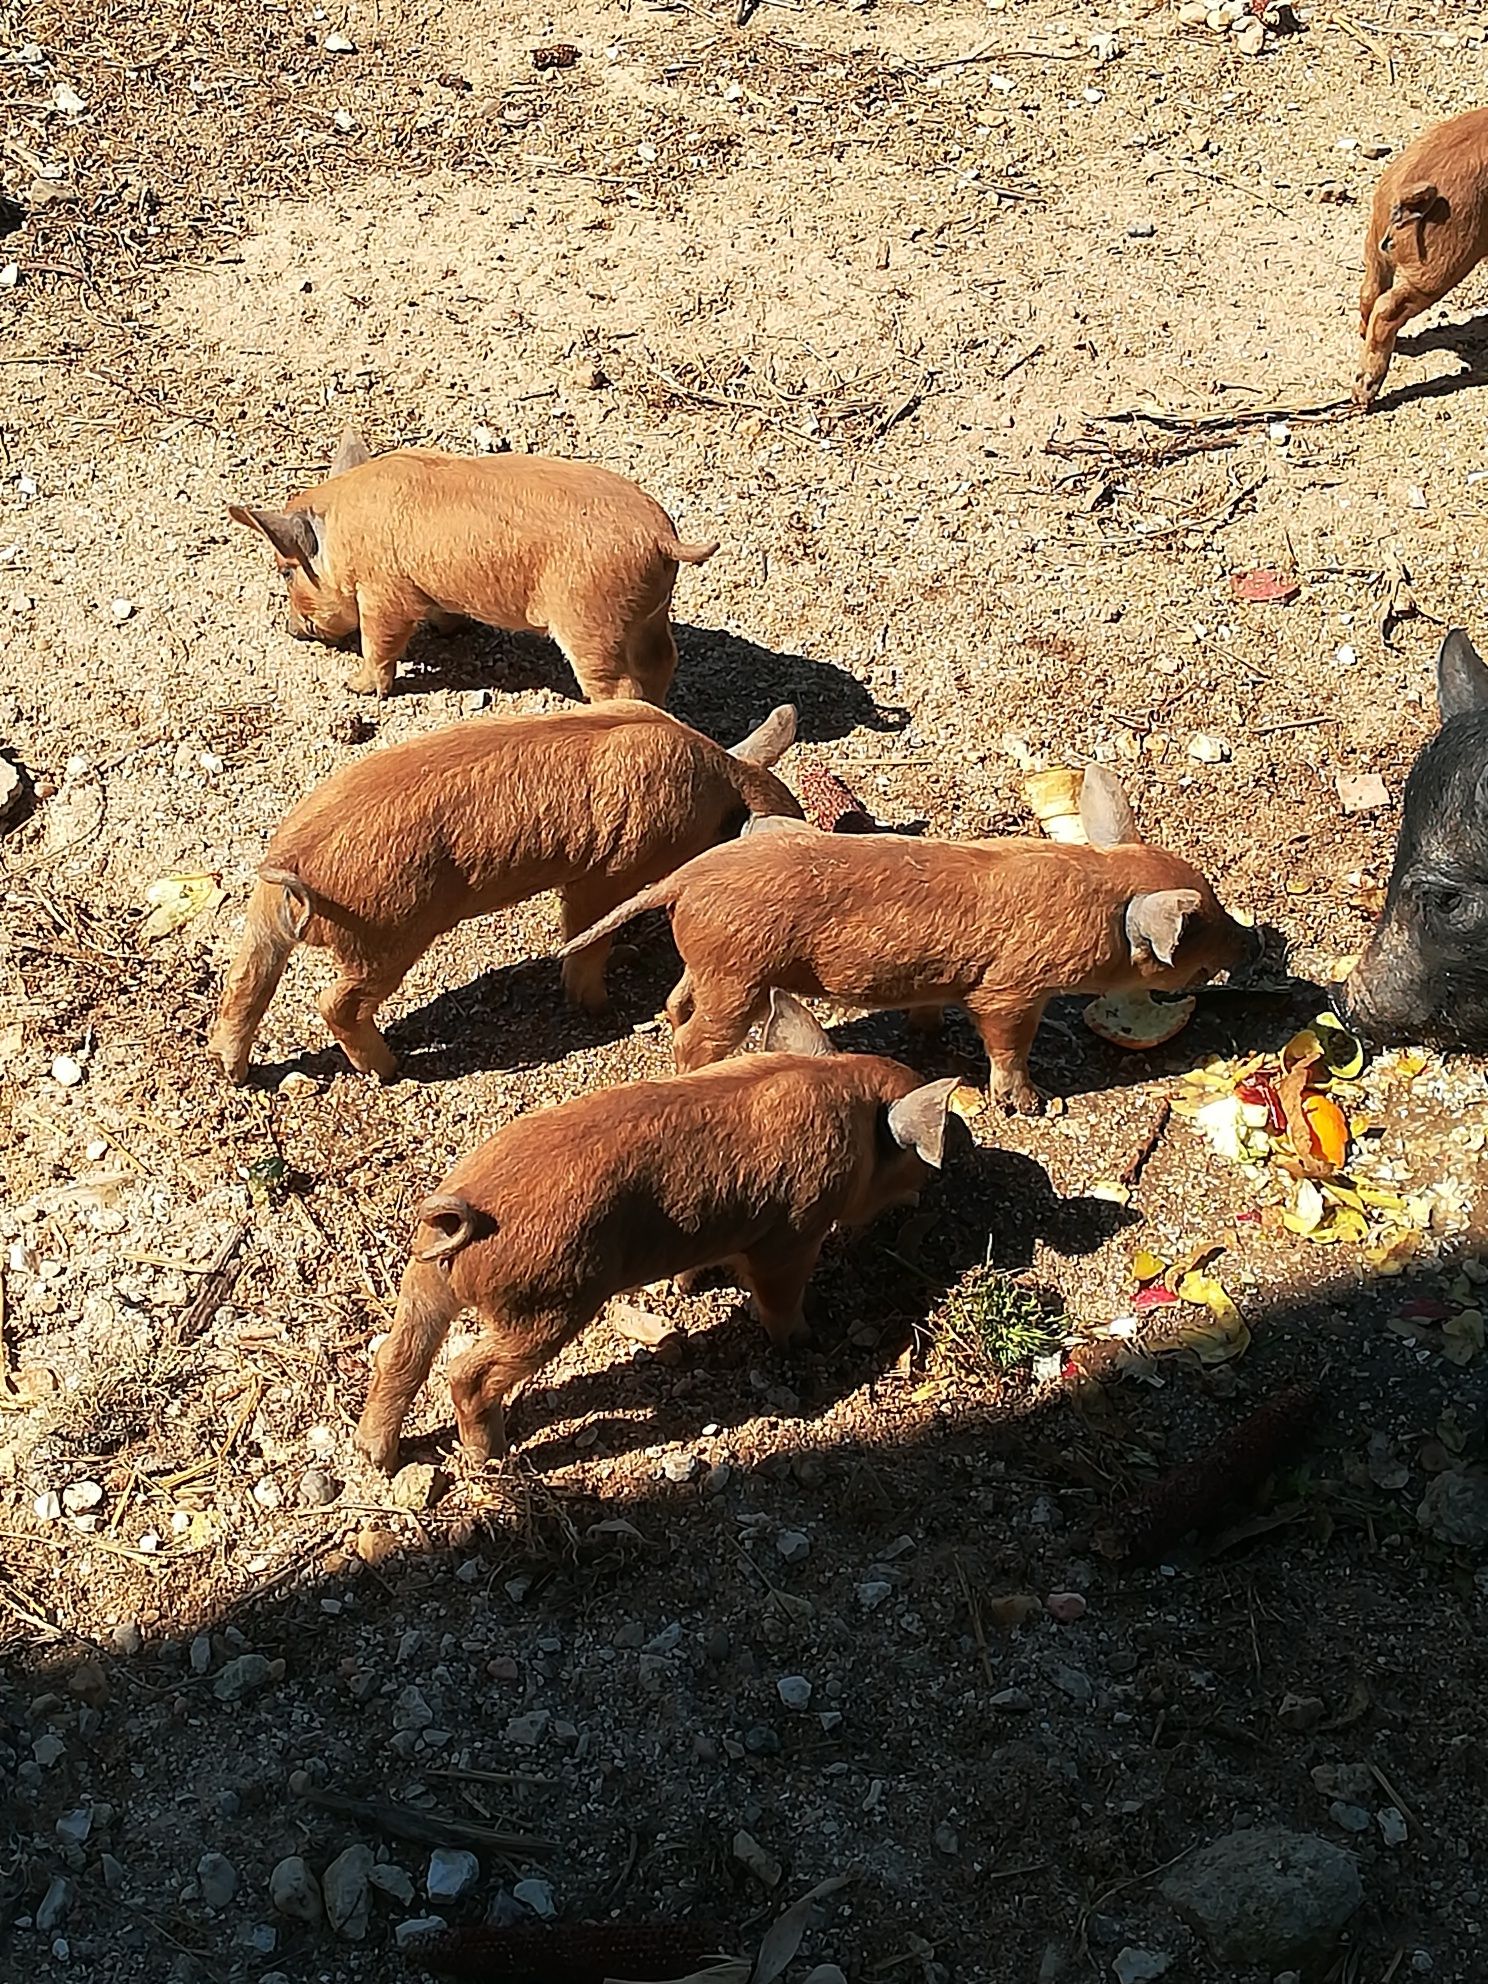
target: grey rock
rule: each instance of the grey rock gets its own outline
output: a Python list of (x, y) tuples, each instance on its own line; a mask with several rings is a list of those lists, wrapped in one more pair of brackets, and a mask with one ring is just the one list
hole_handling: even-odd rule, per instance
[(79, 1846), (86, 1842), (91, 1832), (93, 1823), (93, 1809), (89, 1806), (82, 1806), (59, 1816), (55, 1823), (54, 1829), (58, 1838), (64, 1845)]
[(273, 1954), (277, 1944), (278, 1934), (272, 1925), (267, 1923), (256, 1923), (248, 1926), (243, 1932), (242, 1939), (244, 1945), (256, 1955), (265, 1956)]
[(34, 1740), (31, 1746), (34, 1759), (43, 1769), (50, 1769), (66, 1754), (66, 1746), (61, 1738), (52, 1733), (48, 1733)]
[(1282, 1699), (1277, 1712), (1278, 1720), (1284, 1728), (1297, 1733), (1303, 1733), (1313, 1728), (1324, 1716), (1325, 1706), (1321, 1698), (1288, 1693)]
[(856, 1586), (856, 1599), (861, 1608), (868, 1611), (876, 1610), (891, 1594), (893, 1586), (884, 1580), (867, 1580)]
[(116, 1892), (122, 1886), (125, 1879), (125, 1870), (121, 1862), (112, 1854), (106, 1852), (100, 1855), (99, 1868), (107, 1889), (111, 1892)]
[(1204, 1938), (1220, 1962), (1278, 1968), (1326, 1954), (1363, 1899), (1359, 1867), (1353, 1855), (1319, 1837), (1269, 1829), (1254, 1829), (1224, 1835), (1173, 1869), (1162, 1884), (1162, 1893), (1183, 1920)]
[(1131, 224), (1126, 231), (1129, 238), (1136, 239), (1150, 239), (1155, 237), (1157, 231), (1154, 223), (1149, 220), (1141, 220)]
[(299, 1856), (289, 1856), (279, 1861), (273, 1869), (270, 1878), (270, 1899), (275, 1910), (286, 1918), (314, 1925), (321, 1921), (323, 1910), (321, 1890), (305, 1860)]
[(347, 1941), (360, 1942), (366, 1937), (370, 1912), (370, 1873), (374, 1863), (371, 1849), (362, 1843), (347, 1848), (331, 1862), (322, 1876), (321, 1885), (327, 1918), (337, 1934)]
[(372, 1886), (404, 1906), (412, 1905), (414, 1896), (414, 1884), (409, 1874), (395, 1862), (373, 1865), (369, 1878)]
[(238, 1702), (265, 1689), (272, 1677), (272, 1664), (262, 1654), (245, 1653), (228, 1662), (223, 1668), (214, 1683), (213, 1693), (217, 1700), (227, 1703)]
[(189, 1662), (192, 1672), (199, 1676), (205, 1675), (211, 1667), (213, 1655), (212, 1643), (209, 1636), (204, 1633), (198, 1635), (192, 1640), (189, 1650)]
[(835, 1964), (822, 1964), (813, 1969), (804, 1980), (804, 1984), (848, 1984), (844, 1972)]
[(60, 1927), (72, 1907), (75, 1897), (74, 1884), (68, 1878), (58, 1876), (51, 1881), (35, 1914), (35, 1925), (39, 1933), (48, 1934)]
[(510, 1718), (506, 1724), (505, 1739), (509, 1743), (528, 1748), (535, 1747), (541, 1742), (547, 1731), (550, 1720), (549, 1711), (539, 1710)]
[(462, 1849), (438, 1848), (430, 1856), (425, 1883), (426, 1894), (431, 1901), (438, 1903), (451, 1903), (462, 1899), (474, 1887), (480, 1876), (480, 1863), (473, 1853)]
[(1369, 1832), (1372, 1821), (1370, 1812), (1361, 1806), (1341, 1800), (1331, 1802), (1329, 1809), (1330, 1816), (1341, 1829), (1357, 1835)]
[(1378, 1811), (1376, 1818), (1385, 1845), (1393, 1848), (1404, 1844), (1409, 1836), (1408, 1827), (1403, 1815), (1396, 1806), (1388, 1806)]
[(406, 1920), (396, 1925), (394, 1931), (395, 1939), (400, 1948), (415, 1943), (423, 1937), (444, 1930), (447, 1925), (445, 1919), (435, 1914)]
[(1151, 1984), (1169, 1970), (1173, 1959), (1169, 1954), (1128, 1946), (1118, 1952), (1112, 1963), (1112, 1970), (1119, 1984)]
[(1418, 1524), (1430, 1534), (1453, 1547), (1481, 1553), (1488, 1549), (1488, 1475), (1476, 1470), (1450, 1470), (1436, 1476), (1429, 1485), (1416, 1511)]
[(1008, 1688), (990, 1696), (990, 1705), (1006, 1713), (1029, 1713), (1033, 1706), (1032, 1699), (1026, 1691), (1018, 1688)]
[(776, 1535), (775, 1544), (778, 1553), (785, 1562), (794, 1564), (803, 1561), (809, 1556), (811, 1548), (810, 1538), (804, 1533), (796, 1530), (783, 1530)]
[(434, 1712), (420, 1690), (410, 1684), (399, 1693), (394, 1707), (393, 1722), (395, 1729), (419, 1732), (432, 1726), (434, 1722)]
[(556, 1915), (556, 1903), (552, 1887), (546, 1880), (530, 1878), (515, 1883), (512, 1891), (515, 1899), (543, 1920), (550, 1920)]
[(0, 829), (6, 826), (19, 815), (26, 801), (28, 790), (28, 782), (20, 768), (8, 759), (0, 758)]
[(783, 1705), (795, 1711), (803, 1711), (809, 1707), (813, 1693), (812, 1684), (806, 1677), (798, 1675), (783, 1676), (776, 1684), (776, 1691)]
[(226, 1857), (216, 1852), (206, 1852), (197, 1862), (197, 1877), (203, 1903), (215, 1912), (227, 1907), (237, 1893), (238, 1877), (236, 1869)]
[(1087, 1705), (1093, 1700), (1093, 1687), (1087, 1675), (1080, 1670), (1063, 1664), (1057, 1664), (1049, 1670), (1050, 1678), (1056, 1688), (1074, 1702), (1081, 1705)]
[(311, 1468), (301, 1477), (298, 1491), (301, 1504), (307, 1507), (323, 1507), (333, 1502), (339, 1492), (338, 1484), (323, 1470)]

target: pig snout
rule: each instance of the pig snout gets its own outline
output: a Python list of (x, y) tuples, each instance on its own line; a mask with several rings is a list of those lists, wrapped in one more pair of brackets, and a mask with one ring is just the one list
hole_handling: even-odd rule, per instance
[(1362, 1039), (1381, 1046), (1419, 1042), (1481, 1050), (1488, 1049), (1488, 902), (1475, 891), (1406, 887), (1394, 893), (1361, 960), (1332, 998), (1340, 1017)]

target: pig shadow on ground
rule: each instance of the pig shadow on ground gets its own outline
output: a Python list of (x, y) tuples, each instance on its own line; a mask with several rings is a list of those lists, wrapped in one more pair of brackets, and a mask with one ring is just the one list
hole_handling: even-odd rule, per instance
[[(1048, 1096), (1068, 1099), (1170, 1080), (1216, 1056), (1229, 1057), (1276, 1051), (1328, 1003), (1321, 987), (1295, 987), (1283, 993), (1216, 990), (1201, 994), (1194, 1018), (1170, 1044), (1148, 1051), (1126, 1051), (1102, 1040), (1083, 1023), (1084, 997), (1052, 1000), (1039, 1027), (1030, 1058), (1031, 1079)], [(830, 1029), (833, 1045), (842, 1051), (882, 1054), (907, 1063), (929, 1079), (956, 1073), (980, 1089), (987, 1085), (987, 1058), (967, 1013), (952, 1006), (939, 1036), (914, 1033), (901, 1012), (857, 1015)]]
[(1395, 349), (1395, 360), (1419, 358), (1435, 353), (1447, 353), (1459, 359), (1464, 369), (1444, 376), (1411, 381), (1399, 378), (1393, 370), (1375, 405), (1375, 410), (1404, 407), (1416, 402), (1437, 399), (1488, 385), (1488, 314), (1482, 314), (1462, 322), (1449, 323), (1401, 335)]
[(669, 706), (680, 719), (721, 742), (732, 743), (771, 709), (788, 702), (797, 708), (799, 738), (804, 742), (829, 742), (859, 729), (894, 733), (906, 728), (912, 715), (907, 709), (879, 706), (863, 683), (841, 664), (774, 650), (731, 633), (681, 624), (674, 628), (680, 658)]
[[(421, 1083), (441, 1082), (493, 1069), (519, 1070), (559, 1062), (572, 1052), (609, 1043), (630, 1034), (646, 1014), (623, 1000), (599, 1016), (577, 1010), (564, 1001), (556, 959), (539, 956), (488, 970), (402, 1014), (390, 1008), (379, 1014), (379, 1025), (399, 1058), (398, 1079)], [(274, 1086), (292, 1071), (320, 1080), (357, 1079), (339, 1045), (329, 1043), (276, 1062), (255, 1061), (250, 1078), (254, 1086)]]
[(911, 1345), (924, 1343), (931, 1319), (949, 1291), (968, 1271), (986, 1265), (1016, 1276), (1030, 1268), (1038, 1242), (1069, 1258), (1091, 1253), (1134, 1220), (1132, 1212), (1096, 1197), (1060, 1198), (1042, 1165), (1022, 1153), (977, 1145), (956, 1131), (943, 1175), (926, 1189), (918, 1206), (892, 1210), (860, 1232), (831, 1236), (805, 1297), (813, 1341), (796, 1354), (775, 1354), (732, 1279), (723, 1270), (709, 1275), (693, 1297), (636, 1297), (641, 1306), (663, 1308), (687, 1334), (686, 1384), (649, 1358), (545, 1383), (541, 1375), (513, 1401), (509, 1422), (524, 1461), (539, 1471), (573, 1459), (572, 1441), (544, 1435), (552, 1420), (583, 1418), (595, 1429), (597, 1450), (612, 1455), (698, 1434), (705, 1423), (739, 1431), (765, 1413), (811, 1422), (828, 1415), (842, 1399), (891, 1372)]
[[(827, 742), (862, 728), (880, 732), (901, 731), (909, 722), (909, 711), (879, 708), (865, 686), (843, 665), (774, 650), (722, 631), (679, 624), (674, 627), (680, 659), (668, 707), (681, 720), (728, 746), (746, 734), (773, 708), (788, 702), (797, 708), (802, 741)], [(556, 644), (540, 636), (501, 632), (469, 622), (445, 634), (422, 628), (409, 651), (406, 675), (401, 672), (394, 692), (418, 693), (436, 685), (454, 691), (488, 688), (504, 691), (540, 687), (576, 700), (579, 686)]]

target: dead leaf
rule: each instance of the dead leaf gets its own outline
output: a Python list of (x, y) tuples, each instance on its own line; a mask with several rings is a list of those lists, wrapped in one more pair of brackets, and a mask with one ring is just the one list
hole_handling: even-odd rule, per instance
[(854, 1867), (842, 1875), (829, 1878), (819, 1883), (783, 1912), (769, 1928), (761, 1942), (750, 1978), (750, 1984), (775, 1984), (794, 1959), (804, 1938), (813, 1906), (849, 1885), (857, 1877), (858, 1869)]
[(1349, 1703), (1337, 1716), (1316, 1725), (1318, 1733), (1333, 1733), (1353, 1726), (1367, 1713), (1372, 1704), (1372, 1695), (1367, 1683), (1360, 1681), (1354, 1684)]
[(1191, 1350), (1206, 1367), (1226, 1363), (1245, 1353), (1250, 1343), (1250, 1333), (1232, 1299), (1217, 1278), (1198, 1271), (1191, 1271), (1182, 1278), (1177, 1291), (1182, 1300), (1206, 1308), (1212, 1319), (1211, 1325), (1201, 1327), (1184, 1326), (1173, 1341), (1172, 1347)]
[(1229, 582), (1232, 598), (1253, 603), (1288, 603), (1300, 595), (1301, 585), (1294, 576), (1272, 568), (1255, 568), (1248, 570), (1229, 573)]
[(1457, 1311), (1441, 1326), (1442, 1353), (1448, 1362), (1458, 1367), (1466, 1367), (1483, 1351), (1485, 1339), (1484, 1315), (1480, 1309), (1468, 1308)]
[(1001, 1631), (1008, 1634), (1018, 1631), (1028, 1620), (1041, 1614), (1042, 1606), (1040, 1599), (1035, 1595), (1018, 1593), (1004, 1595), (983, 1602), (984, 1616)]
[(218, 875), (210, 873), (183, 873), (160, 878), (146, 887), (145, 896), (151, 908), (139, 927), (139, 936), (143, 942), (155, 941), (170, 934), (203, 912), (217, 907), (225, 898)]

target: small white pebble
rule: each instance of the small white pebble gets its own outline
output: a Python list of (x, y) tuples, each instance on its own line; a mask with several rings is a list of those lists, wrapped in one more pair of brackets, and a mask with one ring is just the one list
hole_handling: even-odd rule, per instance
[(119, 597), (112, 600), (111, 608), (114, 620), (121, 624), (127, 621), (133, 616), (136, 609), (134, 602), (126, 598)]
[(62, 1087), (73, 1087), (81, 1083), (84, 1077), (83, 1067), (74, 1057), (67, 1055), (59, 1055), (54, 1059), (51, 1069), (52, 1079)]
[(138, 1538), (138, 1549), (145, 1554), (153, 1554), (159, 1551), (161, 1540), (157, 1532), (151, 1531), (146, 1531)]

